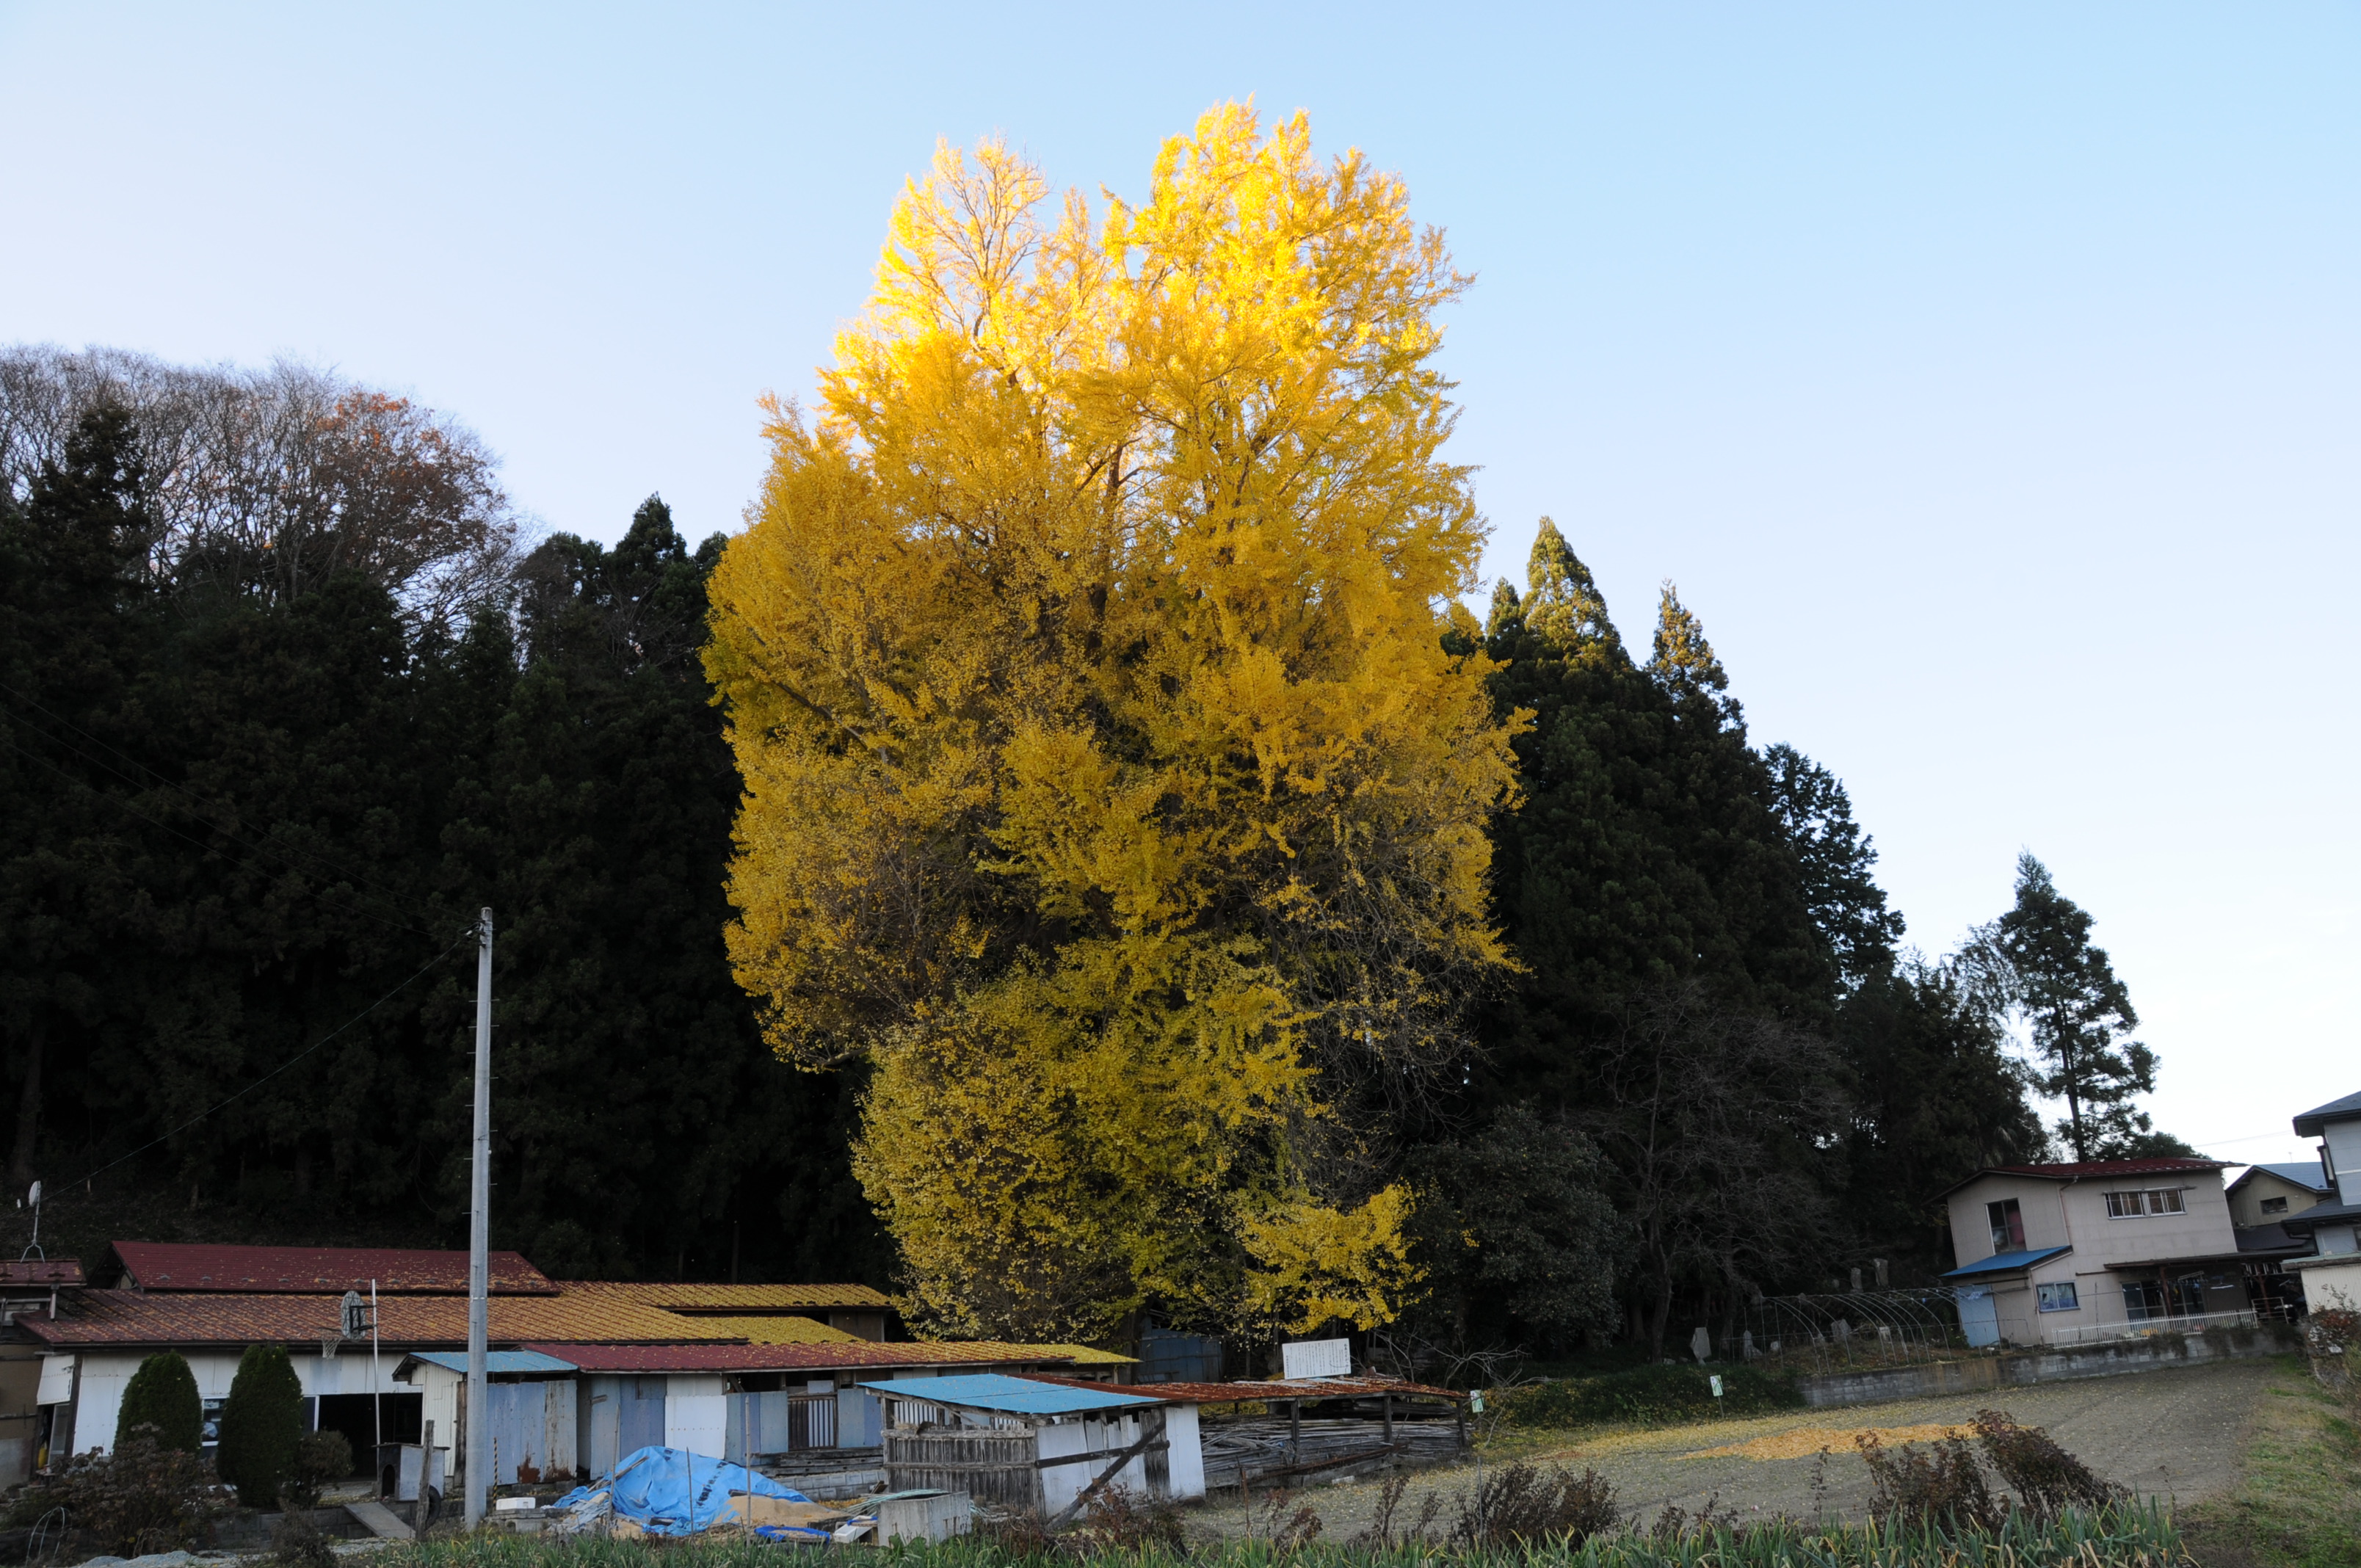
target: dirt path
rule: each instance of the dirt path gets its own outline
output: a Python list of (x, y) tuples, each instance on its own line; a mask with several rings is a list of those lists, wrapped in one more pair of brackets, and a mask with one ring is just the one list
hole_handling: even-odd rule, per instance
[[(1650, 1431), (1574, 1436), (1552, 1442), (1546, 1434), (1527, 1434), (1486, 1460), (1492, 1465), (1515, 1457), (1576, 1469), (1593, 1465), (1615, 1483), (1625, 1508), (1653, 1516), (1667, 1503), (1693, 1511), (1713, 1500), (1741, 1514), (1813, 1513), (1812, 1475), (1823, 1443), (1839, 1455), (1828, 1467), (1829, 1506), (1857, 1516), (1870, 1490), (1865, 1470), (1852, 1450), (1852, 1433), (1876, 1429), (1891, 1442), (1936, 1436), (1943, 1428), (1968, 1422), (1983, 1405), (2004, 1409), (2022, 1424), (2040, 1426), (2100, 1475), (2169, 1501), (2190, 1503), (2227, 1490), (2234, 1477), (2238, 1432), (2279, 1365), (2257, 1359), (1973, 1395), (1800, 1412)], [(1294, 1500), (1316, 1507), (1329, 1540), (1368, 1530), (1380, 1486), (1374, 1479), (1348, 1485), (1307, 1486)], [(1406, 1524), (1430, 1490), (1444, 1499), (1441, 1523), (1447, 1526), (1474, 1481), (1473, 1466), (1462, 1464), (1413, 1475), (1398, 1523)], [(1192, 1535), (1244, 1537), (1249, 1527), (1234, 1492), (1191, 1513)], [(1270, 1528), (1258, 1493), (1256, 1532)]]

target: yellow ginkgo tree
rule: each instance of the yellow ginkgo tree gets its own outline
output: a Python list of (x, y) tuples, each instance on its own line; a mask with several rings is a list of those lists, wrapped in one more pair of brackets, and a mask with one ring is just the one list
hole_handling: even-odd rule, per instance
[(1514, 788), (1509, 729), (1491, 714), (1473, 640), (1451, 636), (1483, 537), (1465, 471), (1441, 455), (1453, 423), (1434, 314), (1463, 288), (1437, 233), (1411, 222), (1402, 184), (1353, 155), (1318, 161), (1301, 115), (1264, 132), (1251, 108), (1225, 105), (1161, 149), (1147, 201), (1093, 215), (998, 143), (939, 156), (898, 203), (869, 311), (840, 334), (814, 412), (774, 404), (774, 459), (751, 521), (716, 569), (708, 666), (725, 701), (745, 788), (731, 876), (733, 960), (781, 1057), (811, 1068), (858, 1060), (870, 1075), (855, 1168), (903, 1253), (913, 1312), (941, 1332), (1090, 1336), (1147, 1300), (1199, 1320), (1287, 1328), (1383, 1321), (1415, 1279), (1402, 1233), (1408, 1195), (1380, 1179), (1368, 1128), (1459, 1053), (1465, 997), (1508, 959), (1485, 914), (1488, 819)]

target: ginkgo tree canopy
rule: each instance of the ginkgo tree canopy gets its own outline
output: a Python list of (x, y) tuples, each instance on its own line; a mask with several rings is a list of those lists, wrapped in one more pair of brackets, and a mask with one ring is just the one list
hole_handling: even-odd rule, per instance
[(917, 1312), (946, 1331), (1087, 1334), (1145, 1301), (1227, 1321), (1384, 1321), (1414, 1276), (1400, 1231), (1409, 1196), (1374, 1177), (1365, 1106), (1407, 1092), (1459, 1051), (1468, 987), (1510, 961), (1486, 914), (1488, 818), (1512, 794), (1511, 730), (1487, 703), (1482, 656), (1444, 647), (1483, 540), (1466, 471), (1442, 455), (1453, 425), (1434, 313), (1464, 288), (1437, 233), (1412, 223), (1403, 185), (1353, 155), (1319, 161), (1301, 115), (1265, 134), (1250, 108), (1225, 105), (1162, 148), (1146, 201), (1094, 214), (997, 143), (939, 156), (899, 202), (868, 312), (840, 335), (814, 411), (774, 404), (773, 461), (752, 520), (716, 570), (708, 663), (746, 784), (732, 875), (731, 956), (781, 1055), (812, 1067), (860, 1058), (873, 1074), (855, 1164), (903, 1252)]

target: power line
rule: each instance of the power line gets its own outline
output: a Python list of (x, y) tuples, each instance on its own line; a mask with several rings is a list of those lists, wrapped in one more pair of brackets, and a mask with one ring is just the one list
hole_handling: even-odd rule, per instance
[(255, 853), (275, 857), (292, 869), (302, 870), (295, 861), (299, 855), (357, 885), (378, 889), (389, 908), (406, 909), (406, 905), (390, 889), (324, 854), (310, 850), (274, 850), (247, 839), (210, 817), (206, 803), (183, 785), (177, 784), (135, 757), (78, 726), (19, 689), (0, 681), (0, 689), (143, 774), (153, 783), (147, 784), (64, 741), (63, 738), (35, 729), (43, 739), (63, 744), (82, 761), (103, 769), (134, 787), (167, 791), (181, 797), (186, 809), (210, 828)]
[(112, 1161), (68, 1182), (67, 1186), (84, 1183), (166, 1142), (263, 1085), (346, 1032), (432, 970), (462, 945), (475, 938), (476, 931), (467, 931), (407, 978), (310, 1046), (232, 1094), (163, 1134)]

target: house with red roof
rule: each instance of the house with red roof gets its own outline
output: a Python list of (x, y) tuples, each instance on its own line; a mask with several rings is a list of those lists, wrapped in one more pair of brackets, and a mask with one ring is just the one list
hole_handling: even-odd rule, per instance
[(2235, 1226), (2221, 1174), (2228, 1162), (2185, 1157), (1987, 1167), (1944, 1194), (1958, 1266), (1948, 1274), (1971, 1344), (2055, 1345), (2078, 1343), (2158, 1330), (2252, 1325), (2257, 1313), (2246, 1285), (2247, 1266), (2258, 1260)]
[[(712, 1454), (875, 1444), (878, 1408), (859, 1380), (956, 1372), (1082, 1369), (1087, 1363), (1126, 1361), (1082, 1347), (885, 1341), (893, 1302), (867, 1286), (557, 1281), (514, 1252), (491, 1255), (488, 1314), (495, 1361), (485, 1427), (500, 1484), (598, 1470), (651, 1442)], [(39, 1360), (38, 1422), (21, 1465), (114, 1446), (123, 1390), (142, 1359), (161, 1349), (180, 1352), (194, 1373), (211, 1431), (246, 1347), (272, 1343), (289, 1350), (313, 1427), (343, 1431), (364, 1466), (383, 1444), (421, 1443), (429, 1423), (456, 1474), (470, 1425), (463, 1394), (467, 1309), (467, 1254), (400, 1249), (258, 1247), (117, 1242), (92, 1272), (91, 1282), (30, 1281), (6, 1332)], [(357, 1296), (367, 1330), (348, 1334), (346, 1304)]]

